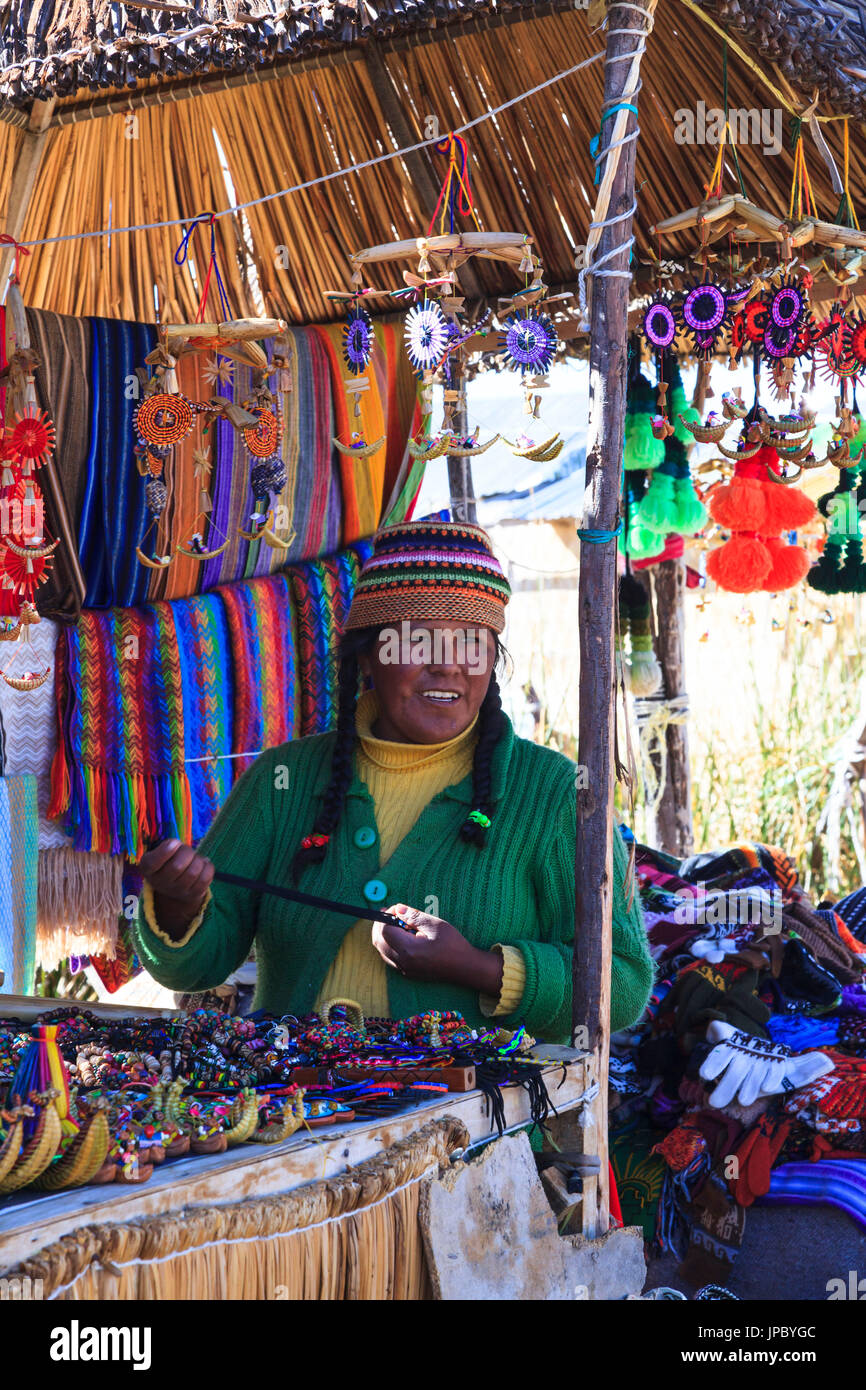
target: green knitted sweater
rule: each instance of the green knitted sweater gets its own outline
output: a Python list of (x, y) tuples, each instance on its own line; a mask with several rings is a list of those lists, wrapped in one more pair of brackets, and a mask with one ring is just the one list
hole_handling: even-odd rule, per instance
[[(567, 757), (518, 737), (506, 718), (491, 760), (492, 822), (483, 851), (457, 835), (471, 805), (471, 776), (435, 795), (385, 866), (380, 867), (372, 797), (356, 772), (340, 822), (322, 863), (305, 868), (300, 886), (307, 892), (356, 905), (369, 901), (364, 888), (378, 879), (380, 908), (399, 901), (424, 910), (429, 897), (438, 900), (434, 914), (451, 922), (480, 950), (507, 943), (521, 950), (526, 968), (525, 992), (514, 1014), (496, 1019), (504, 1027), (524, 1023), (531, 1034), (549, 1041), (567, 1041), (570, 1035), (576, 805), (575, 766)], [(141, 963), (159, 981), (173, 990), (198, 991), (218, 985), (248, 957), (254, 939), (259, 979), (253, 1007), (277, 1014), (309, 1012), (352, 918), (328, 912), (216, 882), (200, 925), (183, 945), (172, 945), (151, 929), (140, 910), (134, 933)], [(309, 833), (330, 774), (333, 733), (299, 739), (266, 752), (242, 776), (199, 848), (220, 870), (291, 887), (291, 861), (303, 835)], [(627, 855), (621, 834), (614, 832), (614, 901), (611, 1029), (621, 1029), (638, 1019), (647, 1001), (653, 974), (637, 893), (627, 908), (624, 889)], [(388, 970), (391, 1016), (403, 1017), (427, 1010), (458, 1009), (474, 1027), (488, 1026), (475, 991), (447, 983), (417, 982)]]

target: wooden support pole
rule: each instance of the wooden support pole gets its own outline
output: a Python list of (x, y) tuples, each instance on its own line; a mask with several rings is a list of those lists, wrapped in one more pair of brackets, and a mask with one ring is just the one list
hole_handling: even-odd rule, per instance
[[(594, 1056), (588, 1080), (600, 1088), (592, 1106), (592, 1124), (586, 1131), (585, 1148), (601, 1158), (598, 1179), (584, 1181), (583, 1232), (591, 1237), (605, 1234), (609, 1225), (607, 1110), (612, 920), (612, 890), (614, 667), (614, 606), (616, 602), (616, 542), (582, 545), (579, 587), (579, 759), (583, 774), (578, 783), (575, 876), (575, 940), (573, 964), (573, 1039), (588, 1046)], [(589, 425), (587, 447), (584, 528), (611, 533), (617, 527), (626, 399), (628, 275), (596, 275), (591, 281)], [(631, 140), (601, 162), (602, 180), (593, 222), (606, 222), (589, 261), (608, 271), (627, 271), (634, 199), (635, 140)], [(642, 37), (648, 29), (647, 18), (630, 5), (609, 4), (603, 113), (628, 100), (636, 88)], [(602, 151), (637, 129), (634, 114), (623, 109), (601, 123)], [(647, 11), (653, 12), (656, 0), (644, 0)]]
[[(680, 558), (664, 561), (651, 569), (656, 603), (657, 634), (656, 653), (663, 675), (663, 690), (667, 702), (686, 694), (684, 624), (685, 562)], [(687, 857), (693, 850), (693, 832), (687, 724), (669, 723), (665, 732), (666, 753), (665, 781), (656, 816), (656, 832), (660, 848), (679, 858)]]
[[(27, 127), (22, 135), (12, 176), (2, 230), (19, 241), (22, 237), (26, 215), (41, 162), (51, 116), (56, 103), (56, 97), (44, 102), (34, 102), (30, 112)], [(14, 248), (4, 247), (0, 255), (0, 296), (4, 293), (9, 274), (14, 262)]]

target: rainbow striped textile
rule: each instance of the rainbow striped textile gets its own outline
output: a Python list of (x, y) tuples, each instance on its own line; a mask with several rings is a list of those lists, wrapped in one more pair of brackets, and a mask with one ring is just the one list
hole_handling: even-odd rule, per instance
[(63, 631), (56, 652), (57, 749), (52, 766), (49, 815), (60, 818), (76, 849), (121, 854), (137, 861), (150, 844), (170, 835), (197, 844), (225, 800), (235, 780), (259, 752), (297, 736), (330, 728), (336, 716), (336, 653), (360, 567), (371, 551), (368, 542), (331, 557), (220, 588), (210, 594), (131, 609), (83, 610), (77, 627)]

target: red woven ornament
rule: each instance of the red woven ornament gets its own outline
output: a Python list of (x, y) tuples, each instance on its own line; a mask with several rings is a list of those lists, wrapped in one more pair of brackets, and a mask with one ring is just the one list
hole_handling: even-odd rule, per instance
[(10, 549), (8, 541), (0, 544), (0, 569), (4, 582), (10, 585), (20, 603), (10, 612), (4, 612), (2, 616), (17, 616), (23, 601), (33, 602), (38, 587), (46, 581), (51, 554), (58, 542), (52, 543), (50, 547), (39, 547), (28, 552), (25, 548)]
[(760, 299), (754, 299), (745, 305), (743, 311), (745, 320), (744, 329), (747, 340), (755, 345), (763, 343), (765, 332), (770, 321), (770, 312), (768, 304)]
[(8, 451), (12, 458), (19, 463), (25, 473), (29, 473), (35, 467), (40, 467), (48, 460), (56, 442), (55, 428), (49, 416), (41, 410), (22, 415), (16, 415), (16, 423), (8, 434), (7, 445)]

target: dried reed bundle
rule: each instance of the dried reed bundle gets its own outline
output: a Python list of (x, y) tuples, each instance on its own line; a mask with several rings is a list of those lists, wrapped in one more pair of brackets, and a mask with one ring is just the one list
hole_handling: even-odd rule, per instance
[(128, 1222), (86, 1226), (64, 1237), (6, 1273), (6, 1277), (42, 1278), (45, 1295), (68, 1299), (258, 1299), (279, 1297), (316, 1300), (415, 1300), (429, 1297), (429, 1285), (418, 1219), (422, 1181), (446, 1161), (453, 1150), (468, 1143), (467, 1130), (454, 1116), (432, 1121), (372, 1159), (335, 1178), (303, 1186), (291, 1193), (220, 1206), (197, 1207)]

